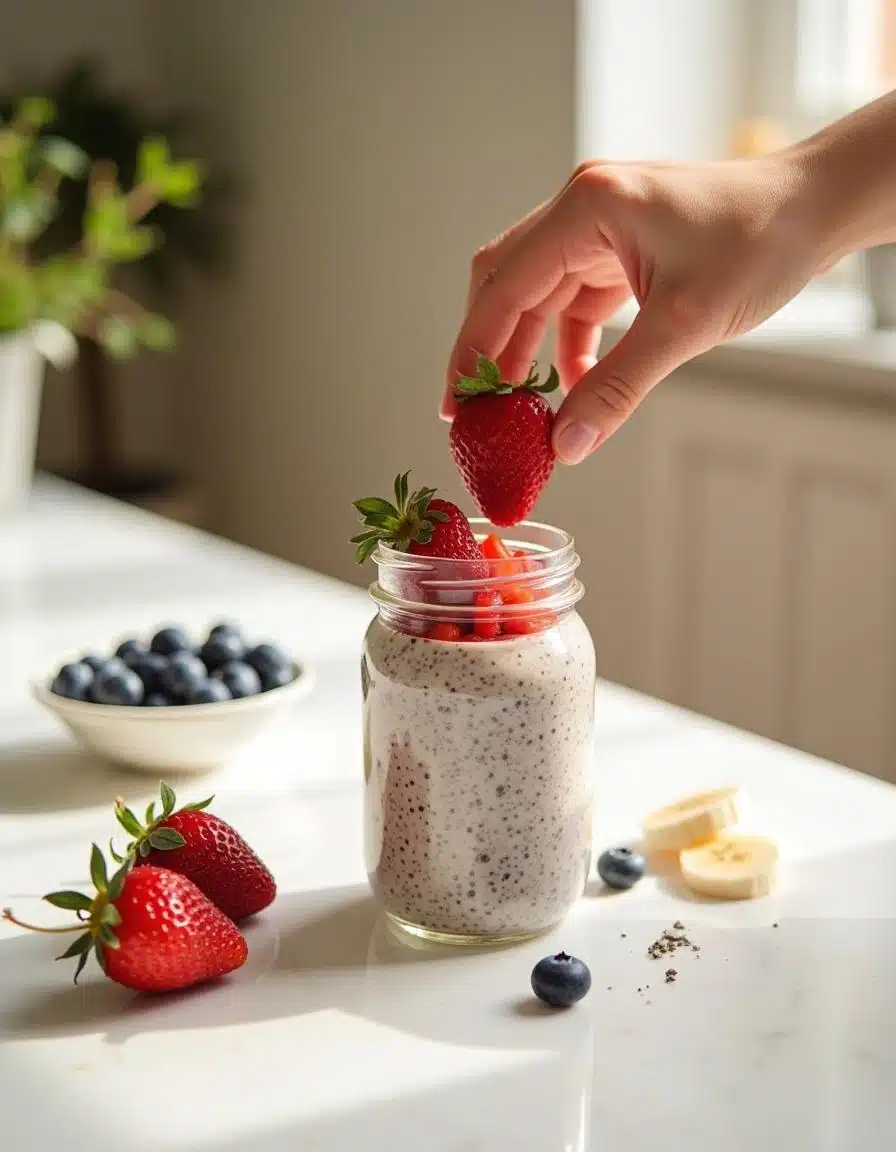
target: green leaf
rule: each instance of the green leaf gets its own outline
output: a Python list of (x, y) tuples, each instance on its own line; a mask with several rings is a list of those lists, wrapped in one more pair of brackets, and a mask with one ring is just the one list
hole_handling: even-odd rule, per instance
[(115, 848), (113, 839), (110, 838), (109, 847), (109, 853), (116, 864), (120, 864), (126, 859)]
[(105, 279), (103, 270), (99, 263), (69, 254), (61, 254), (48, 258), (37, 270), (37, 280), (43, 314), (69, 327), (77, 317), (100, 297), (105, 287)]
[(68, 890), (61, 890), (46, 895), (42, 898), (54, 907), (70, 911), (90, 911), (92, 907), (92, 900), (84, 894), (76, 891)]
[(377, 529), (372, 529), (350, 538), (350, 542), (355, 544), (362, 543), (372, 539), (377, 540), (381, 538), (381, 533)]
[(145, 813), (145, 823), (147, 826), (152, 825), (155, 821), (155, 803), (153, 800), (147, 807)]
[(466, 397), (488, 394), (493, 395), (502, 395), (511, 393), (513, 389), (510, 385), (502, 385), (496, 386), (489, 382), (477, 378), (461, 377), (456, 382), (456, 390)]
[(176, 344), (176, 331), (173, 324), (163, 316), (156, 314), (147, 314), (141, 321), (139, 327), (139, 337), (142, 343), (148, 348), (155, 351), (168, 351)]
[(121, 923), (122, 919), (120, 914), (114, 904), (108, 903), (103, 910), (101, 918), (101, 923), (109, 926), (113, 928)]
[(135, 326), (118, 316), (107, 316), (100, 322), (98, 333), (100, 342), (105, 350), (113, 357), (119, 359), (125, 359), (135, 354), (138, 346)]
[[(97, 939), (95, 945), (95, 953), (96, 959), (100, 967), (104, 974), (106, 973), (106, 964), (103, 946), (101, 940)], [(76, 981), (77, 979), (77, 972), (76, 974)]]
[(116, 817), (124, 829), (134, 837), (140, 837), (144, 830), (134, 813), (128, 807), (122, 806), (116, 808)]
[(99, 938), (105, 947), (109, 947), (116, 950), (120, 948), (120, 942), (111, 927), (106, 924), (102, 924), (99, 933)]
[(540, 384), (529, 385), (531, 390), (541, 394), (553, 392), (559, 387), (560, 383), (559, 375), (554, 365), (551, 365), (548, 375), (544, 382)]
[(89, 948), (80, 954), (75, 970), (73, 979), (75, 984), (76, 984), (87, 963), (89, 955)]
[(83, 150), (71, 142), (60, 137), (49, 136), (42, 139), (39, 143), (39, 151), (45, 163), (56, 172), (63, 176), (73, 179), (81, 177), (87, 169), (89, 158)]
[(480, 380), (493, 388), (497, 388), (502, 385), (500, 370), (497, 363), (482, 355), (477, 355), (477, 375)]
[(56, 957), (57, 960), (69, 959), (75, 956), (79, 956), (89, 952), (93, 942), (89, 932), (85, 932), (79, 936), (67, 947), (63, 953)]
[(169, 166), (163, 177), (160, 192), (163, 199), (171, 205), (184, 208), (195, 206), (198, 202), (201, 183), (201, 170), (199, 164), (193, 161), (183, 161)]
[(10, 197), (3, 212), (2, 231), (19, 243), (26, 243), (37, 237), (50, 221), (55, 213), (56, 207), (55, 199), (39, 188), (33, 186), (22, 189), (18, 195)]
[(151, 850), (150, 845), (146, 839), (140, 841), (138, 849), (139, 855), (144, 858), (148, 856)]
[(108, 886), (108, 894), (111, 901), (118, 900), (122, 892), (126, 878), (133, 866), (133, 858), (126, 858), (122, 864), (113, 875)]
[(201, 801), (190, 803), (183, 806), (181, 810), (184, 811), (202, 811), (208, 808), (214, 799), (214, 795), (213, 795)]
[(26, 267), (10, 261), (0, 261), (0, 332), (15, 332), (27, 327), (37, 318), (39, 303), (38, 295), (33, 275)]
[(396, 509), (400, 511), (406, 508), (408, 499), (408, 483), (409, 471), (397, 476), (394, 483), (394, 491), (396, 503)]
[(384, 499), (372, 497), (374, 498), (364, 498), (354, 502), (354, 507), (364, 516), (373, 516), (393, 518), (397, 515), (397, 508)]
[(108, 884), (108, 880), (106, 863), (102, 853), (98, 846), (94, 843), (91, 850), (90, 865), (90, 873), (92, 881), (98, 891), (106, 891)]
[(141, 259), (158, 247), (161, 241), (161, 235), (155, 228), (143, 227), (132, 227), (116, 237), (110, 237), (106, 245), (104, 253), (108, 260), (122, 263), (134, 261)]
[(136, 184), (142, 184), (147, 183), (153, 186), (157, 191), (161, 192), (163, 180), (168, 168), (170, 159), (168, 143), (163, 137), (149, 137), (141, 141), (138, 149), (136, 169)]
[(32, 129), (39, 129), (53, 121), (56, 113), (52, 101), (43, 97), (26, 97), (19, 103), (16, 113), (16, 118)]
[(174, 811), (176, 804), (176, 796), (172, 788), (166, 782), (160, 782), (160, 794), (162, 805), (162, 811), (163, 817), (166, 817)]
[(185, 839), (177, 830), (167, 827), (163, 827), (154, 830), (150, 833), (147, 839), (152, 848), (164, 851), (181, 848), (185, 843)]
[(375, 535), (373, 538), (358, 544), (356, 551), (356, 562), (361, 565), (367, 561), (378, 546), (379, 538)]

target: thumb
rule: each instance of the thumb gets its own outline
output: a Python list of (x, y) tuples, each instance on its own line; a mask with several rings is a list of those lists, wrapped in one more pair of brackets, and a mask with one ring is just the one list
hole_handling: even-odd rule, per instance
[(645, 304), (626, 333), (608, 353), (575, 384), (557, 414), (552, 436), (555, 453), (563, 463), (577, 464), (614, 433), (628, 418), (656, 384), (700, 350), (696, 340), (672, 334), (663, 319), (661, 306)]

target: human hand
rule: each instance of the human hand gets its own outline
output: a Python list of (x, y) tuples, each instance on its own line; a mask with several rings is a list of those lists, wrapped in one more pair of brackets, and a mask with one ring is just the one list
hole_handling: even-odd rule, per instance
[[(557, 318), (557, 365), (566, 397), (554, 423), (553, 442), (558, 459), (574, 465), (613, 434), (659, 381), (690, 358), (759, 324), (795, 295), (825, 263), (811, 211), (802, 203), (806, 178), (798, 158), (784, 152), (770, 157), (702, 165), (585, 163), (578, 168), (559, 194), (477, 253), (473, 259), (467, 313), (451, 356), (440, 415), (450, 421), (457, 408), (452, 382), (474, 371), (476, 352), (498, 361), (505, 380), (523, 380), (553, 315)], [(641, 307), (631, 328), (603, 358), (596, 360), (600, 326), (633, 294)]]

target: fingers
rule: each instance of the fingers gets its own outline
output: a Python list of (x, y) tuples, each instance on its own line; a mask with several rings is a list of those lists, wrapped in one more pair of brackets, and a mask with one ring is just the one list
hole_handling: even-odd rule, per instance
[[(575, 188), (574, 181), (554, 200), (528, 220), (528, 226), (512, 236), (496, 258), (498, 262), (489, 269), (483, 269), (483, 280), (473, 293), (468, 312), (450, 358), (442, 414), (449, 419), (454, 411), (453, 384), (458, 372), (465, 374), (473, 371), (477, 352), (498, 360), (508, 347), (524, 315), (531, 313), (535, 320), (519, 341), (529, 347), (536, 322), (544, 323), (550, 313), (567, 306), (569, 299), (564, 297), (564, 280), (589, 264), (591, 255), (588, 250), (599, 243), (598, 234), (588, 224), (583, 197), (570, 194)], [(575, 251), (575, 260), (570, 259), (570, 251)], [(578, 288), (577, 283), (572, 286), (573, 295)]]
[(676, 332), (662, 319), (662, 304), (647, 302), (624, 337), (578, 380), (558, 412), (553, 429), (553, 445), (558, 458), (569, 465), (578, 463), (619, 428), (658, 382), (702, 349), (696, 335)]
[(557, 329), (557, 365), (564, 393), (568, 393), (581, 377), (595, 365), (601, 333), (601, 325), (615, 313), (632, 292), (626, 283), (616, 286), (603, 288), (583, 287), (569, 306), (558, 316)]

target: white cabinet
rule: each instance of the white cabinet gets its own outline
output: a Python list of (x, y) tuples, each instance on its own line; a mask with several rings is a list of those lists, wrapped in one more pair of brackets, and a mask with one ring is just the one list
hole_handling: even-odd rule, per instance
[(639, 418), (645, 422), (638, 442), (644, 470), (641, 652), (636, 685), (682, 705), (896, 782), (896, 411), (807, 394), (787, 396), (690, 367), (660, 387)]

